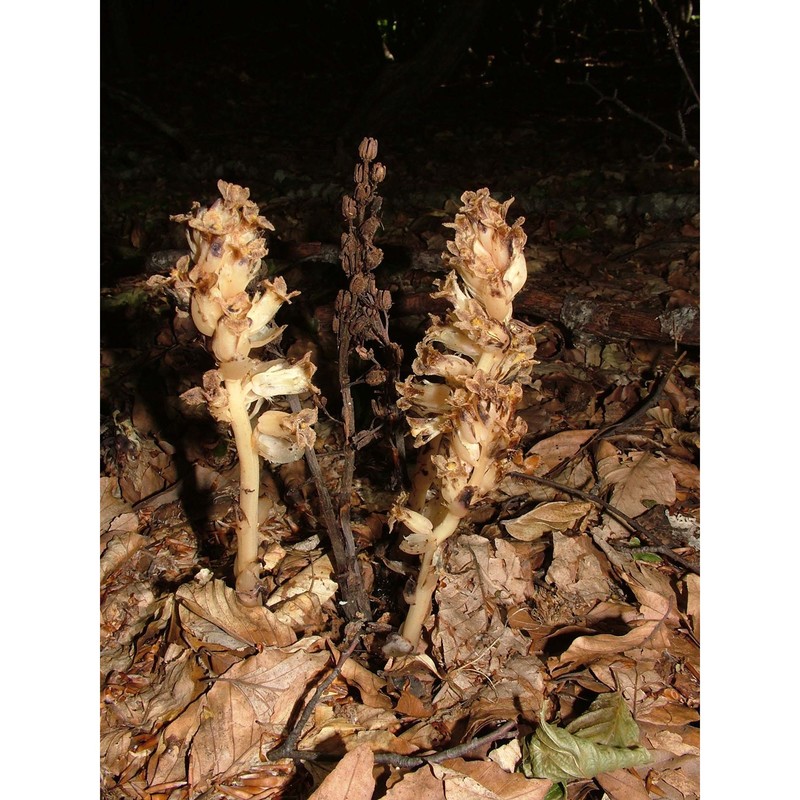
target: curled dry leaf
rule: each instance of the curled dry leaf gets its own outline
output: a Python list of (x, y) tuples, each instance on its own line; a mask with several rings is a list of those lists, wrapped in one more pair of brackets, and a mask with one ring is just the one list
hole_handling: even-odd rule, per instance
[(428, 765), (406, 775), (383, 796), (382, 800), (456, 800), (544, 800), (552, 784), (548, 779), (529, 779), (520, 774), (510, 774), (492, 762), (470, 761), (456, 757), (440, 764)]
[(576, 638), (569, 647), (558, 659), (559, 666), (557, 671), (565, 671), (579, 664), (587, 664), (602, 658), (623, 653), (634, 648), (640, 648), (652, 640), (662, 626), (662, 622), (658, 620), (649, 620), (622, 635), (600, 634), (592, 636), (581, 636)]
[(314, 561), (276, 589), (266, 600), (266, 605), (271, 608), (276, 607), (281, 603), (299, 595), (309, 593), (315, 595), (321, 606), (335, 595), (338, 587), (337, 583), (332, 579), (333, 569), (329, 555), (324, 555), (314, 560)]
[(567, 531), (594, 509), (594, 505), (586, 501), (553, 501), (539, 505), (531, 511), (515, 519), (506, 521), (502, 523), (509, 535), (518, 540), (528, 542), (539, 538), (550, 531)]
[(545, 474), (562, 462), (564, 459), (572, 457), (589, 438), (598, 432), (593, 429), (585, 429), (583, 430), (573, 430), (560, 432), (538, 442), (528, 451), (527, 455), (538, 455), (541, 460), (537, 470), (538, 474)]
[[(194, 634), (203, 641), (212, 642), (236, 650), (246, 647), (267, 646), (285, 646), (293, 643), (296, 638), (292, 628), (277, 620), (272, 612), (263, 607), (245, 607), (235, 599), (235, 591), (217, 579), (200, 587), (196, 582), (179, 587), (176, 596), (182, 606), (212, 627), (194, 625)], [(182, 613), (181, 618), (184, 624), (192, 624), (189, 617)]]

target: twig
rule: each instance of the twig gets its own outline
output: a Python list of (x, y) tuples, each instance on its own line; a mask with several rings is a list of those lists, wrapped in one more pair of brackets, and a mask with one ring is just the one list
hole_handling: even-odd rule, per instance
[[(320, 504), (323, 520), (333, 552), (336, 569), (336, 578), (340, 588), (345, 616), (351, 620), (371, 620), (371, 613), (369, 603), (358, 562), (352, 531), (343, 529), (338, 523), (334, 509), (314, 447), (305, 450), (306, 461), (312, 474)], [(295, 395), (287, 397), (292, 411), (297, 413), (302, 407), (298, 397)]]
[(661, 9), (656, 0), (650, 0), (651, 4), (661, 18), (666, 30), (670, 46), (698, 105), (700, 104), (700, 97), (698, 92), (682, 57), (674, 31), (665, 12)]
[(647, 398), (628, 415), (621, 420), (596, 430), (582, 446), (571, 456), (564, 459), (546, 474), (545, 479), (549, 479), (561, 473), (566, 466), (578, 459), (593, 443), (599, 439), (608, 438), (618, 431), (631, 426), (651, 408), (657, 404), (661, 397), (672, 374), (685, 358), (687, 352), (683, 351), (670, 368), (659, 380), (656, 386)]
[(361, 640), (360, 628), (364, 626), (362, 622), (354, 622), (356, 630), (350, 643), (345, 650), (341, 652), (339, 659), (330, 674), (320, 683), (311, 699), (294, 725), (282, 745), (267, 754), (268, 759), (274, 761), (284, 758), (306, 758), (297, 754), (304, 751), (296, 751), (296, 746), (305, 727), (326, 690), (340, 674), (344, 665), (350, 657)]
[[(346, 662), (352, 655), (361, 640), (360, 631), (364, 623), (356, 621), (353, 637), (346, 649), (342, 651), (338, 660), (331, 672), (320, 684), (282, 744), (278, 747), (266, 754), (269, 760), (276, 761), (286, 758), (294, 760), (319, 761), (333, 761), (340, 760), (341, 756), (313, 751), (296, 749), (297, 742), (326, 690), (340, 674)], [(440, 763), (449, 759), (459, 757), (504, 737), (516, 727), (516, 720), (505, 722), (493, 732), (484, 736), (433, 754), (424, 756), (406, 756), (394, 753), (375, 753), (375, 763), (403, 768), (413, 768), (428, 763)]]
[(581, 85), (584, 85), (594, 92), (599, 98), (599, 102), (609, 102), (615, 105), (633, 118), (657, 130), (662, 136), (665, 141), (671, 141), (685, 148), (694, 159), (699, 159), (700, 155), (698, 150), (689, 142), (685, 135), (679, 136), (673, 132), (666, 129), (651, 119), (631, 108), (618, 97), (616, 90), (613, 96), (606, 95), (585, 78)]
[[(543, 477), (529, 475), (519, 472), (511, 472), (508, 477), (531, 481), (583, 499), (601, 508), (638, 535), (644, 541), (650, 543), (652, 542), (649, 532), (637, 522), (606, 501), (588, 493)], [(668, 547), (650, 544), (647, 548), (642, 548), (642, 552), (654, 552), (665, 556), (685, 569), (699, 575), (699, 569), (688, 561), (675, 553)]]
[[(450, 759), (462, 756), (505, 737), (515, 729), (517, 722), (513, 720), (504, 723), (493, 732), (484, 736), (430, 755), (422, 756), (409, 756), (396, 753), (376, 753), (374, 757), (374, 764), (390, 766), (406, 769), (412, 769), (427, 764), (437, 764)], [(319, 762), (340, 760), (342, 756), (312, 751), (294, 750), (279, 757)], [(268, 755), (271, 759), (276, 760), (277, 750)]]

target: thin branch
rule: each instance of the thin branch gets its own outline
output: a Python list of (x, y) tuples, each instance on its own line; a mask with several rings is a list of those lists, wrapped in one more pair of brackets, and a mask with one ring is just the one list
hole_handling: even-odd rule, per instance
[[(292, 727), (283, 744), (266, 754), (270, 762), (286, 758), (294, 760), (318, 761), (337, 761), (341, 759), (341, 755), (296, 749), (297, 743), (326, 690), (340, 674), (346, 662), (352, 655), (361, 640), (360, 631), (364, 623), (356, 621), (350, 643), (341, 653), (339, 659), (329, 675), (321, 682), (300, 716)], [(375, 753), (375, 763), (403, 768), (415, 768), (428, 763), (440, 763), (449, 759), (459, 757), (506, 737), (513, 731), (517, 724), (515, 720), (505, 722), (491, 733), (433, 754), (422, 756), (409, 756), (393, 753)]]
[(593, 504), (605, 510), (611, 516), (637, 534), (641, 540), (650, 545), (640, 550), (644, 552), (654, 552), (665, 556), (685, 569), (699, 575), (699, 569), (690, 562), (674, 552), (670, 548), (659, 545), (653, 545), (649, 532), (637, 522), (606, 501), (584, 491), (542, 477), (529, 475), (519, 472), (511, 472), (508, 477), (534, 482), (580, 498)]
[[(452, 747), (434, 754), (423, 756), (408, 756), (396, 753), (375, 753), (374, 758), (374, 764), (392, 766), (404, 769), (413, 769), (428, 764), (438, 764), (450, 759), (460, 757), (506, 737), (516, 728), (517, 722), (514, 720), (505, 722), (494, 731), (482, 737)], [(281, 755), (282, 758), (320, 762), (333, 761), (339, 761), (342, 756), (333, 754), (302, 750), (292, 750)], [(269, 754), (270, 759), (277, 760), (277, 750)]]
[(665, 12), (661, 9), (656, 0), (650, 0), (650, 2), (661, 18), (667, 32), (670, 46), (699, 107), (700, 101), (700, 97), (693, 80), (682, 57), (673, 28)]
[(573, 455), (563, 460), (548, 472), (544, 479), (549, 479), (559, 474), (571, 463), (575, 461), (595, 442), (599, 439), (609, 438), (621, 430), (628, 428), (645, 415), (647, 411), (658, 403), (673, 373), (682, 362), (687, 354), (684, 350), (669, 369), (659, 380), (657, 384), (648, 397), (628, 415), (621, 420), (598, 429), (589, 438)]
[(340, 674), (344, 665), (350, 657), (361, 640), (360, 630), (363, 624), (357, 621), (354, 625), (356, 629), (351, 642), (341, 654), (331, 673), (320, 683), (311, 699), (294, 725), (282, 745), (267, 754), (267, 758), (274, 761), (284, 758), (298, 758), (297, 753), (296, 746), (305, 727), (326, 690)]
[(665, 141), (670, 141), (683, 147), (697, 160), (700, 156), (699, 151), (689, 142), (685, 135), (679, 136), (673, 132), (666, 129), (653, 120), (634, 110), (618, 98), (616, 91), (613, 96), (606, 95), (585, 78), (581, 85), (584, 85), (594, 92), (599, 98), (601, 102), (609, 102), (615, 105), (633, 118), (651, 127), (659, 132)]
[[(340, 588), (345, 615), (349, 620), (372, 619), (369, 602), (363, 582), (361, 571), (358, 565), (355, 544), (351, 531), (345, 531), (338, 524), (332, 501), (325, 482), (322, 470), (313, 447), (305, 449), (305, 456), (315, 484), (324, 523), (333, 552), (336, 569), (336, 578)], [(291, 410), (296, 413), (302, 409), (298, 396), (289, 396), (288, 399)]]

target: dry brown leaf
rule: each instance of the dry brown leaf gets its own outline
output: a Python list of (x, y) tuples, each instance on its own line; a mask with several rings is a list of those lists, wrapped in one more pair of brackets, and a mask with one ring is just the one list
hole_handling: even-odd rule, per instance
[(552, 784), (549, 780), (526, 779), (522, 774), (509, 774), (492, 762), (469, 762), (463, 759), (452, 759), (442, 764), (426, 765), (415, 772), (406, 775), (383, 796), (382, 800), (476, 800), (543, 800)]
[(591, 429), (577, 430), (563, 431), (538, 442), (528, 451), (527, 455), (538, 455), (541, 460), (536, 470), (538, 474), (545, 474), (565, 459), (575, 455), (583, 444), (598, 431)]
[(562, 595), (571, 599), (576, 614), (585, 613), (598, 602), (610, 599), (614, 587), (608, 576), (608, 571), (605, 559), (586, 536), (569, 537), (554, 531), (552, 535), (553, 539), (553, 558), (545, 579), (557, 588)]
[[(175, 594), (181, 605), (181, 619), (184, 626), (191, 626), (196, 637), (202, 641), (238, 651), (244, 647), (267, 646), (288, 646), (296, 640), (294, 632), (290, 626), (277, 620), (272, 612), (263, 607), (246, 607), (237, 601), (234, 590), (226, 585), (218, 578), (202, 586), (197, 582), (182, 585)], [(185, 613), (185, 608), (207, 624), (203, 624)]]
[[(477, 790), (475, 797), (497, 798), (499, 800), (543, 800), (552, 784), (548, 779), (529, 779), (520, 773), (508, 773), (492, 761), (468, 761), (462, 758), (447, 760), (441, 764), (447, 785), (447, 798), (451, 796), (448, 778), (453, 779), (462, 774), (468, 778), (463, 787)], [(481, 787), (488, 790), (488, 794), (479, 793)], [(443, 770), (452, 770), (448, 775)], [(473, 787), (472, 782), (479, 785)], [(434, 768), (434, 774), (438, 771)]]
[(329, 655), (325, 652), (314, 653), (306, 651), (319, 643), (318, 637), (308, 637), (293, 647), (267, 649), (233, 666), (220, 676), (205, 696), (201, 711), (201, 723), (193, 740), (189, 760), (189, 780), (200, 792), (208, 787), (211, 781), (233, 776), (261, 764), (261, 738), (274, 742), (285, 733), (287, 724), (298, 700), (306, 694), (310, 685), (329, 662)]
[(683, 704), (666, 700), (662, 702), (655, 702), (637, 710), (637, 720), (643, 724), (648, 723), (664, 728), (669, 727), (679, 728), (688, 724), (699, 721), (700, 715), (698, 711)]
[(124, 564), (135, 553), (148, 543), (148, 538), (133, 531), (129, 531), (115, 534), (110, 540), (102, 554), (100, 562), (100, 584), (104, 584), (107, 578)]
[(311, 796), (308, 800), (371, 800), (375, 787), (375, 780), (373, 776), (374, 758), (373, 752), (367, 745), (361, 745), (355, 749), (347, 753)]
[(148, 763), (147, 778), (149, 786), (176, 781), (185, 781), (187, 777), (186, 759), (194, 736), (200, 724), (202, 707), (205, 699), (200, 696), (192, 703), (174, 720), (160, 732), (157, 746)]
[(338, 586), (332, 578), (333, 570), (329, 555), (324, 555), (314, 560), (314, 561), (276, 589), (266, 600), (266, 605), (271, 608), (282, 602), (301, 594), (308, 593), (315, 594), (321, 604), (325, 604), (336, 593)]
[(527, 542), (534, 541), (550, 531), (565, 531), (571, 528), (595, 508), (594, 504), (584, 501), (551, 501), (539, 505), (529, 512), (515, 519), (509, 520), (502, 523), (509, 535), (518, 540)]
[(602, 773), (595, 778), (611, 800), (650, 800), (650, 795), (642, 778), (632, 770), (621, 769), (606, 773)]
[(691, 623), (692, 629), (692, 633), (696, 641), (700, 642), (700, 579), (698, 575), (690, 574), (684, 578), (687, 593), (686, 606), (686, 615)]
[(406, 774), (385, 793), (380, 800), (431, 800), (453, 800), (452, 795), (446, 794), (444, 782), (439, 778), (435, 776), (430, 765), (426, 765), (413, 772)]
[(641, 625), (622, 635), (600, 634), (592, 636), (583, 636), (576, 638), (558, 660), (559, 665), (573, 667), (580, 664), (588, 664), (595, 660), (612, 655), (621, 654), (630, 649), (642, 647), (654, 637), (663, 625), (660, 620), (648, 620)]
[[(302, 737), (299, 748), (305, 750), (323, 750), (339, 754), (343, 741), (348, 749), (353, 749), (357, 737), (364, 733), (377, 732), (380, 736), (389, 735), (400, 727), (397, 716), (391, 711), (368, 706), (358, 703), (337, 703), (333, 706), (326, 704), (318, 704), (313, 717), (314, 725), (311, 730)], [(358, 741), (367, 741), (371, 737), (366, 738)]]
[(433, 715), (434, 709), (407, 690), (403, 690), (396, 704), (395, 709), (400, 714), (418, 719), (426, 719)]
[(630, 517), (635, 517), (643, 513), (656, 504), (670, 505), (675, 502), (676, 496), (675, 480), (669, 465), (665, 460), (650, 453), (636, 451), (623, 458), (619, 451), (607, 442), (601, 442), (598, 448), (597, 471), (603, 486), (613, 486), (610, 502), (617, 509)]
[(676, 625), (680, 622), (677, 606), (677, 598), (667, 575), (648, 565), (633, 562), (626, 580), (639, 603), (639, 611), (642, 618), (647, 619), (664, 620)]
[[(365, 705), (377, 708), (388, 709), (392, 708), (392, 701), (383, 691), (386, 686), (386, 680), (373, 673), (352, 657), (346, 661), (341, 670), (341, 676), (349, 685), (354, 686), (358, 689), (362, 701)], [(339, 654), (335, 652), (337, 659)]]
[(666, 461), (677, 483), (688, 489), (700, 489), (700, 470), (698, 466), (684, 460), (670, 457), (666, 457)]
[(120, 515), (133, 510), (131, 504), (119, 496), (120, 492), (119, 482), (116, 477), (100, 477), (100, 527), (101, 533), (107, 529), (110, 522)]

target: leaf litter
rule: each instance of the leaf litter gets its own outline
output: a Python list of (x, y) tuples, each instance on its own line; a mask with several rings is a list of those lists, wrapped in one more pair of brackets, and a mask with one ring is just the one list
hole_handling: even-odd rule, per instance
[[(511, 474), (444, 548), (434, 606), (425, 626), (426, 649), (418, 656), (385, 659), (380, 650), (403, 612), (402, 584), (414, 563), (397, 554), (384, 528), (393, 498), (378, 470), (360, 469), (353, 486), (353, 528), (359, 536), (376, 621), (322, 695), (296, 744), (333, 760), (269, 758), (291, 731), (322, 680), (331, 673), (348, 640), (318, 509), (304, 473), (285, 470), (264, 495), (269, 498), (260, 512), (264, 562), (270, 566), (264, 606), (245, 609), (233, 599), (231, 567), (236, 509), (229, 440), (206, 421), (169, 400), (168, 413), (184, 427), (167, 433), (132, 400), (116, 371), (130, 366), (131, 352), (104, 352), (104, 389), (123, 410), (106, 420), (102, 431), (101, 524), (101, 759), (104, 798), (388, 798), (545, 798), (558, 777), (526, 777), (520, 743), (549, 732), (577, 737), (583, 715), (614, 697), (615, 712), (634, 721), (621, 748), (648, 755), (648, 761), (598, 761), (567, 786), (568, 797), (699, 798), (699, 576), (690, 569), (699, 558), (699, 365), (691, 350), (658, 393), (658, 379), (678, 361), (673, 346), (633, 339), (624, 343), (578, 332), (565, 343), (542, 341), (538, 353), (554, 353), (535, 368), (520, 407), (530, 429), (524, 454), (533, 480)], [(642, 290), (660, 298), (667, 289), (696, 291), (696, 259), (643, 252), (632, 258), (627, 274), (614, 262), (618, 283), (585, 279), (604, 270), (582, 237), (555, 243), (546, 221), (530, 228), (531, 254), (542, 263), (542, 279), (609, 302), (625, 302)], [(160, 354), (165, 395), (177, 398), (205, 368), (186, 329), (161, 316), (162, 330), (141, 351)], [(394, 767), (380, 763), (380, 756), (424, 757), (481, 737), (506, 721), (517, 721), (516, 735), (453, 758)], [(341, 434), (332, 426), (320, 426), (318, 453), (329, 478), (340, 466)], [(669, 222), (647, 224), (637, 244), (668, 239)], [(159, 302), (144, 280), (137, 289), (138, 304)], [(191, 456), (192, 473), (180, 466), (177, 454)], [(609, 505), (636, 524), (635, 529), (610, 513)], [(643, 414), (635, 410), (655, 394), (659, 395)], [(448, 212), (428, 209), (438, 221)]]

